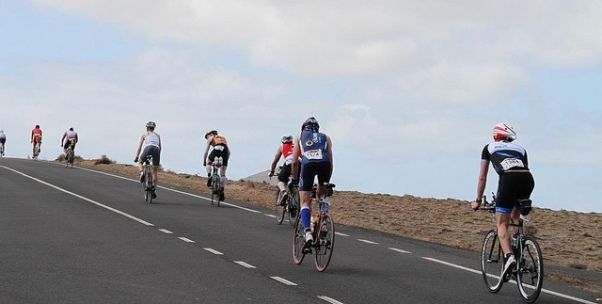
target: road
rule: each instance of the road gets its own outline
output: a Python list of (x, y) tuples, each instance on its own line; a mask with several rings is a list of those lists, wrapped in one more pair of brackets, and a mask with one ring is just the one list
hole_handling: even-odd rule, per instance
[[(516, 285), (508, 284), (496, 295), (486, 291), (479, 271), (479, 256), (472, 252), (341, 225), (337, 226), (336, 246), (331, 264), (325, 273), (316, 272), (310, 256), (301, 266), (293, 265), (291, 254), (292, 230), (287, 225), (277, 226), (269, 211), (230, 201), (220, 207), (212, 206), (202, 195), (163, 187), (158, 190), (158, 199), (151, 205), (144, 202), (142, 188), (134, 180), (81, 168), (68, 169), (55, 163), (7, 158), (0, 160), (0, 303), (347, 303), (520, 303)], [(538, 303), (595, 303), (595, 295), (556, 282), (546, 281)]]

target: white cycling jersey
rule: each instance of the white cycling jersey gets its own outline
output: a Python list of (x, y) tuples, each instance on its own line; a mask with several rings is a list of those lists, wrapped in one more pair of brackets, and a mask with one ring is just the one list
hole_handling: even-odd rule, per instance
[(144, 143), (144, 147), (146, 147), (150, 145), (155, 146), (159, 148), (161, 148), (161, 141), (159, 135), (153, 132), (150, 132), (150, 131), (145, 135), (143, 145)]
[(66, 134), (66, 137), (64, 137), (68, 140), (75, 139), (77, 138), (77, 132), (68, 130), (65, 134)]

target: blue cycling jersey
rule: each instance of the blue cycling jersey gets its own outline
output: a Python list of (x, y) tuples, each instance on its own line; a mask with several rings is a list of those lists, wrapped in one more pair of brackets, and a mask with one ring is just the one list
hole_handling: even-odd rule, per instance
[(300, 140), (300, 147), (302, 155), (302, 164), (305, 164), (313, 162), (330, 162), (330, 157), (328, 154), (328, 149), (327, 136), (324, 134), (319, 132), (315, 132), (308, 130), (306, 130), (301, 133)]

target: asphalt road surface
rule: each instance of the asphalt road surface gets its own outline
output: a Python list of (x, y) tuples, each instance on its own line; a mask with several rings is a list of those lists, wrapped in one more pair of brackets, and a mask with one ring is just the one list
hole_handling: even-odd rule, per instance
[[(355, 228), (338, 225), (335, 249), (331, 263), (326, 272), (318, 274), (309, 255), (300, 267), (292, 263), (292, 229), (286, 225), (277, 226), (270, 210), (259, 209), (228, 200), (219, 207), (212, 206), (207, 199), (198, 194), (160, 187), (158, 197), (152, 205), (145, 203), (142, 188), (135, 180), (80, 168), (68, 169), (58, 164), (39, 161), (0, 158), (0, 303), (519, 303), (520, 298), (515, 284), (506, 284), (497, 295), (486, 292), (479, 269), (479, 257), (477, 253)], [(595, 303), (596, 295), (555, 282), (545, 281), (538, 303)]]

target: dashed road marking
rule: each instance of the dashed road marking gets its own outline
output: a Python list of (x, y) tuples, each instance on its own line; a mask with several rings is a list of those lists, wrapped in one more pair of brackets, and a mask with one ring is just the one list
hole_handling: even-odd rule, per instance
[(255, 266), (254, 266), (243, 261), (234, 261), (234, 263), (235, 263), (246, 268), (250, 269), (254, 269), (257, 267)]
[(177, 238), (188, 243), (194, 243), (196, 242), (192, 240), (185, 237), (179, 237)]
[(299, 285), (295, 283), (278, 276), (270, 276), (270, 278), (283, 284), (290, 286), (296, 286)]
[(368, 240), (362, 239), (357, 239), (358, 241), (363, 242), (368, 244), (377, 245), (378, 243)]
[(344, 237), (348, 237), (351, 235), (339, 232), (335, 232), (335, 235), (344, 236)]
[(324, 301), (328, 302), (332, 304), (344, 304), (344, 303), (334, 299), (327, 296), (318, 296), (318, 298)]
[(388, 249), (399, 253), (404, 253), (408, 254), (412, 252), (396, 248), (395, 248), (392, 247)]
[(216, 255), (223, 255), (223, 253), (214, 249), (210, 248), (202, 248), (205, 250)]
[(157, 229), (160, 231), (167, 234), (173, 234), (173, 232), (166, 229)]

